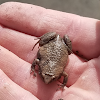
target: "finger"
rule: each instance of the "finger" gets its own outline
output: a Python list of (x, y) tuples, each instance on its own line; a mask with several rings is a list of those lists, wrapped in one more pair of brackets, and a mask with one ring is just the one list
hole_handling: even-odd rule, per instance
[[(76, 33), (75, 30), (79, 33), (78, 31), (82, 32), (81, 31), (81, 30), (83, 31), (84, 30), (85, 32), (88, 27), (87, 33), (89, 31), (90, 33), (90, 28), (92, 28), (93, 30), (93, 27), (98, 20), (95, 19), (85, 18), (72, 14), (66, 13), (61, 12), (47, 9), (38, 6), (30, 5), (32, 4), (27, 4), (15, 2), (7, 2), (9, 3), (5, 3), (0, 6), (1, 9), (0, 14), (1, 24), (2, 24), (11, 28), (15, 28), (13, 29), (17, 30), (37, 36), (41, 36), (40, 35), (45, 33), (49, 31), (57, 31), (59, 33), (64, 35), (65, 34), (68, 32), (73, 31), (75, 32), (74, 34), (76, 34)], [(87, 27), (84, 25), (88, 20), (89, 24), (87, 25), (92, 25)], [(83, 25), (79, 28), (80, 23)], [(13, 9), (11, 13), (11, 11), (12, 7)], [(83, 23), (80, 22), (81, 20)], [(27, 13), (28, 11), (28, 15)], [(75, 29), (73, 29), (74, 27)], [(91, 31), (93, 31), (92, 29)], [(72, 29), (74, 30), (71, 30)]]
[[(40, 35), (45, 33), (49, 31), (55, 31), (61, 35), (68, 34), (72, 42), (73, 50), (76, 51), (77, 51), (86, 58), (89, 59), (96, 57), (100, 54), (100, 48), (99, 43), (100, 39), (99, 38), (99, 34), (98, 34), (100, 31), (99, 29), (100, 25), (98, 20), (94, 19), (87, 18), (78, 16), (76, 15), (60, 12), (51, 10), (47, 10), (41, 7), (36, 6), (27, 4), (20, 3), (16, 3), (10, 2), (11, 3), (6, 3), (1, 5), (0, 8), (0, 23), (4, 25), (14, 29), (17, 30), (30, 34), (37, 36), (41, 36)], [(12, 9), (13, 7), (13, 11)], [(90, 52), (87, 52), (88, 51)]]
[[(15, 55), (11, 52), (0, 46), (0, 69), (2, 69), (9, 78), (10, 78), (16, 83), (27, 90), (30, 90), (31, 87), (34, 87), (36, 86), (32, 84), (34, 83), (36, 83), (36, 78), (34, 78), (30, 75), (31, 67), (30, 69), (31, 65), (31, 64), (28, 63), (21, 59), (17, 56)], [(31, 85), (28, 86), (30, 87), (27, 87), (28, 82), (30, 84), (31, 83)], [(33, 88), (32, 92), (33, 91), (34, 94), (34, 88)]]
[(31, 64), (33, 60), (36, 55), (37, 50), (35, 48), (32, 52), (32, 49), (36, 42), (37, 41), (33, 39), (35, 38), (29, 35), (25, 34), (24, 34), (20, 32), (13, 30), (10, 29), (1, 25), (0, 30), (0, 45), (9, 50), (18, 56), (22, 59), (28, 62), (31, 62)]
[(18, 99), (23, 100), (21, 99), (28, 100), (38, 100), (36, 97), (29, 92), (22, 88), (16, 84), (5, 75), (1, 69), (0, 71), (0, 100), (20, 100)]

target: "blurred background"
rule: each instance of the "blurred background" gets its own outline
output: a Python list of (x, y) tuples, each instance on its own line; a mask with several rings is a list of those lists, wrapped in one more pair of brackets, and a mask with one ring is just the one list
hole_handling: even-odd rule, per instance
[[(14, 1), (19, 2), (28, 3), (44, 7), (48, 9), (52, 9), (61, 11), (71, 13), (80, 15), (86, 17), (91, 17), (93, 18), (100, 19), (100, 0), (11, 0)], [(0, 0), (0, 4), (4, 3), (5, 2), (12, 1), (10, 0)]]

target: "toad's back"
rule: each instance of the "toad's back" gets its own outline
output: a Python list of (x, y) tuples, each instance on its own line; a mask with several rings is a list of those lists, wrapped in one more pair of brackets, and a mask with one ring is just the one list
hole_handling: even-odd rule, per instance
[(68, 57), (68, 54), (67, 47), (64, 42), (62, 38), (61, 40), (61, 38), (59, 35), (53, 40), (52, 40), (48, 43), (40, 47), (39, 52), (38, 50), (37, 58), (40, 60), (39, 67), (43, 74), (44, 73), (51, 75), (61, 75), (64, 69), (64, 68), (66, 65)]

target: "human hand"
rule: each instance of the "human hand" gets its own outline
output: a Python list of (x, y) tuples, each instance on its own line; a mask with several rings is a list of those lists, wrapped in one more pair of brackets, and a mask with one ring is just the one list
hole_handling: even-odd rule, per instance
[[(0, 45), (0, 79), (0, 100), (15, 100), (13, 99), (20, 100), (39, 100), (37, 99), (44, 100), (57, 100), (61, 98), (65, 100), (99, 100), (100, 98), (100, 62), (100, 56), (99, 58), (100, 52), (100, 44), (99, 46), (100, 38), (100, 21), (95, 19), (88, 18), (82, 17), (72, 14), (56, 11), (51, 10), (36, 6), (28, 4), (13, 2), (9, 2), (4, 4), (0, 5)], [(50, 31), (52, 31), (56, 32), (62, 36), (66, 34), (68, 35), (72, 42), (72, 44), (73, 52), (78, 51), (80, 55), (83, 55), (85, 59), (82, 58), (74, 54), (69, 55), (69, 60), (68, 64), (65, 69), (69, 76), (67, 85), (64, 89), (64, 91), (58, 90), (60, 91), (56, 91), (57, 87), (58, 89), (57, 83), (61, 82), (62, 84), (62, 79), (61, 79), (57, 82), (53, 82), (47, 85), (44, 83), (38, 74), (35, 78), (33, 75), (30, 75), (31, 65), (35, 57), (38, 50), (38, 46), (32, 51), (31, 51), (34, 45), (37, 41), (34, 38), (43, 34)], [(84, 60), (87, 59), (88, 61)]]

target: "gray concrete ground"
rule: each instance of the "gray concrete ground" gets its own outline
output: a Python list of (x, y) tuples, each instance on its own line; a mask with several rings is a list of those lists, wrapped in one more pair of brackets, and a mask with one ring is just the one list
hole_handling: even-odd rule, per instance
[[(14, 1), (19, 2), (28, 3), (40, 6), (51, 9), (62, 11), (76, 14), (83, 16), (95, 18), (100, 19), (100, 0), (11, 0)], [(12, 1), (10, 0), (0, 0), (0, 4), (1, 4), (5, 2)]]

